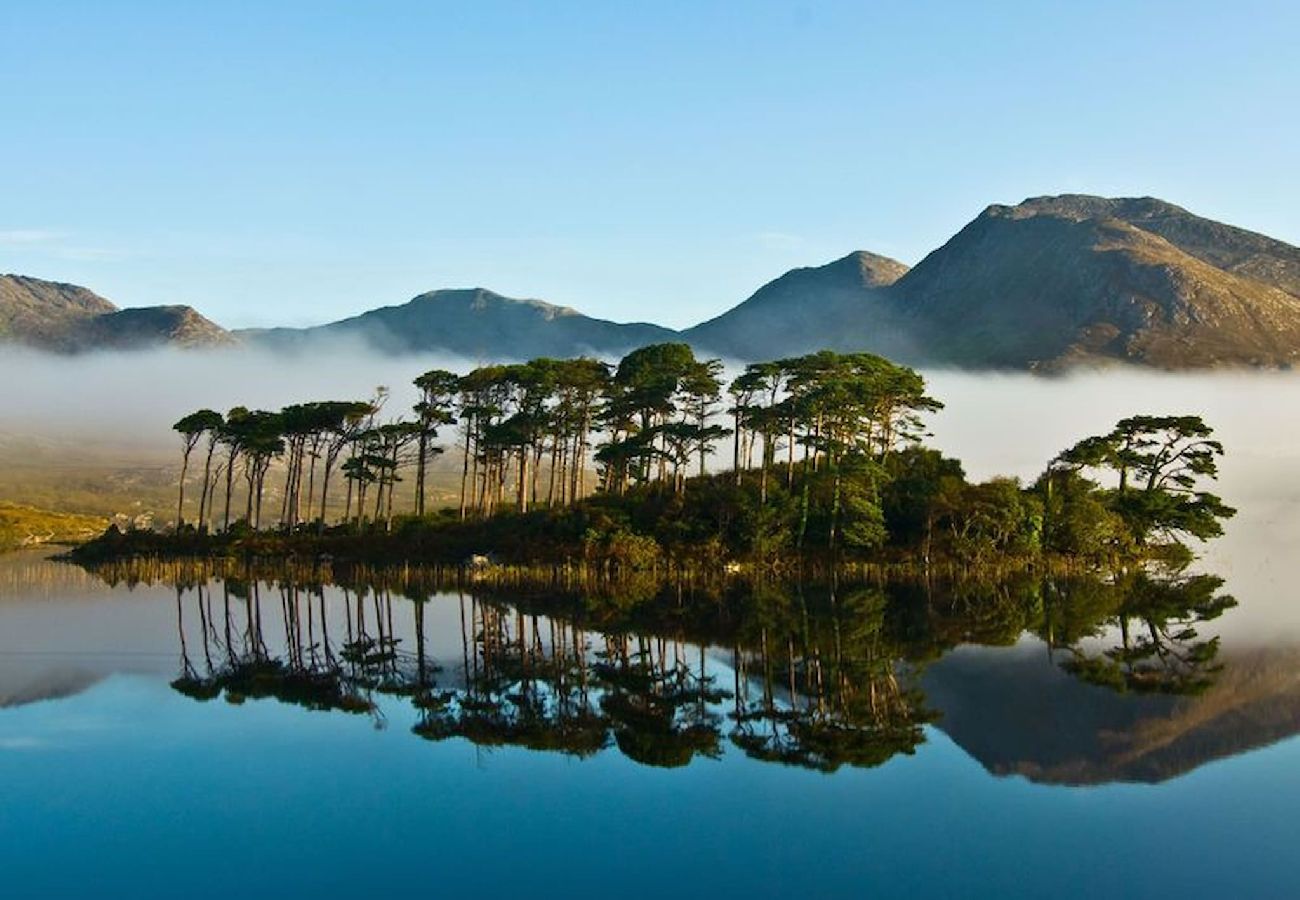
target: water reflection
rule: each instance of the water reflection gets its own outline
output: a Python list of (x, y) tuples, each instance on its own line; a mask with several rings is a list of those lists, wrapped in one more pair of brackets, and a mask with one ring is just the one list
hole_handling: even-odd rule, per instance
[[(874, 767), (923, 745), (930, 725), (942, 728), (993, 771), (1015, 772), (1046, 781), (1158, 780), (1235, 750), (1230, 739), (1201, 740), (1233, 697), (1245, 697), (1209, 625), (1235, 604), (1215, 576), (1172, 571), (951, 583), (759, 584), (743, 582), (605, 585), (556, 579), (544, 587), (488, 578), (468, 583), (416, 568), (340, 571), (138, 561), (94, 570), (109, 584), (168, 584), (174, 593), (180, 667), (173, 688), (197, 701), (270, 699), (310, 709), (365, 716), (384, 728), (395, 703), (410, 704), (413, 734), (427, 740), (463, 739), (482, 747), (513, 746), (586, 758), (611, 748), (642, 765), (673, 767), (722, 756), (730, 746), (751, 759), (831, 772), (843, 766)], [(1300, 729), (1300, 716), (1293, 728), (1235, 729), (1238, 749)], [(1157, 766), (1146, 751), (1155, 742), (1166, 756)], [(1234, 685), (1229, 698), (1214, 689), (1223, 677)]]
[(1204, 637), (1198, 629), (1202, 623), (1212, 621), (1237, 604), (1234, 598), (1221, 592), (1223, 579), (1210, 575), (1167, 574), (1159, 578), (1140, 570), (1122, 575), (1113, 581), (1075, 580), (1069, 598), (1047, 606), (1043, 635), (1051, 647), (1062, 643), (1067, 654), (1061, 666), (1086, 681), (1115, 689), (1152, 693), (1197, 694), (1209, 688), (1224, 666), (1219, 662), (1220, 640), (1218, 636)]

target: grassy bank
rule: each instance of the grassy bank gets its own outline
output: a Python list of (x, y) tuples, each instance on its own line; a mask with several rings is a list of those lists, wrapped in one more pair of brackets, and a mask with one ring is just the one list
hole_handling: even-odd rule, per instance
[(102, 533), (108, 521), (102, 517), (49, 511), (32, 507), (4, 502), (0, 502), (0, 552), (46, 543), (78, 543), (87, 541)]

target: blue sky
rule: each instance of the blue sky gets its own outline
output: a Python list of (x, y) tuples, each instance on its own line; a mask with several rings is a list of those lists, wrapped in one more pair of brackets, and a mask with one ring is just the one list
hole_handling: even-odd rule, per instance
[(1295, 51), (1300, 5), (1293, 2), (751, 3), (149, 3), (4, 1), (0, 6), (0, 270), (82, 283), (123, 305), (189, 302), (226, 326), (323, 322), (435, 288), (479, 285), (517, 296), (536, 296), (610, 318), (687, 325), (719, 313), (786, 269), (869, 248), (913, 264), (989, 204), (1066, 191), (1163, 197), (1198, 212), (1300, 244), (1300, 68)]

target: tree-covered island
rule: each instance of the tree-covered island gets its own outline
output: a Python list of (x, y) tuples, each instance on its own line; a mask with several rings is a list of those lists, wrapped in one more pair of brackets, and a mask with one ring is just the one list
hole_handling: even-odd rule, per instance
[[(1214, 538), (1233, 511), (1203, 486), (1215, 478), (1223, 449), (1204, 422), (1193, 416), (1134, 416), (1059, 453), (1031, 485), (1007, 478), (970, 482), (960, 462), (924, 445), (926, 415), (941, 408), (918, 372), (872, 354), (823, 352), (749, 365), (728, 384), (720, 360), (699, 360), (687, 344), (667, 343), (637, 349), (614, 366), (588, 357), (480, 367), (464, 375), (434, 369), (413, 380), (419, 396), (413, 409), (394, 414), (383, 387), (368, 399), (300, 403), (278, 410), (198, 410), (174, 424), (183, 446), (175, 525), (164, 532), (111, 530), (76, 552), (88, 561), (143, 555), (296, 557), (440, 564), (584, 565), (605, 573), (650, 569), (682, 572), (866, 565), (1000, 570), (1038, 566), (1114, 567), (1182, 551), (1184, 540)], [(443, 502), (430, 503), (438, 477)]]

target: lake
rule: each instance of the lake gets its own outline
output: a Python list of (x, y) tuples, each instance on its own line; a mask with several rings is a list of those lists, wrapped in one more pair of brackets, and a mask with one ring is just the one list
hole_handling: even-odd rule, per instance
[(89, 572), (32, 550), (0, 557), (0, 856), (5, 896), (331, 896), (347, 894), (717, 896), (1294, 895), (1300, 756), (1300, 615), (1291, 597), (1298, 580), (1295, 378), (1098, 377), (1069, 380), (973, 379), (937, 373), (933, 391), (950, 405), (934, 422), (935, 443), (964, 459), (971, 474), (1032, 476), (1056, 450), (1130, 412), (1201, 412), (1229, 446), (1220, 491), (1241, 512), (1189, 573), (1136, 583), (1024, 578), (1007, 584), (636, 585), (609, 596), (582, 584), (524, 590), (485, 584), (438, 585), (415, 570), (375, 576), (148, 565)]

